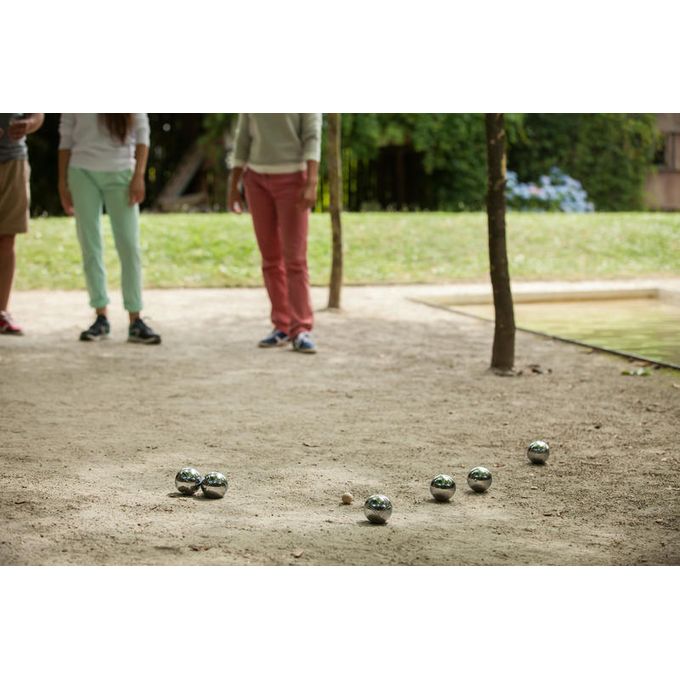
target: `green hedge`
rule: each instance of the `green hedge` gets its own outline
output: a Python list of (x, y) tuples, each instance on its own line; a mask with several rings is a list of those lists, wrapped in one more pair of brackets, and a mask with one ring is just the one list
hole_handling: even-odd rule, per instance
[[(644, 182), (651, 169), (660, 140), (654, 114), (505, 114), (508, 139), (508, 168), (517, 172), (521, 181), (536, 181), (555, 166), (581, 182), (597, 210), (618, 211), (643, 209)], [(343, 114), (343, 145), (359, 158), (367, 160), (377, 157), (381, 146), (407, 144), (420, 154), (436, 207), (442, 210), (476, 210), (484, 207), (486, 187), (486, 152), (483, 114)]]
[(528, 114), (524, 116), (521, 135), (510, 148), (508, 166), (517, 172), (522, 180), (535, 180), (555, 165), (581, 182), (598, 211), (627, 211), (644, 209), (644, 183), (652, 167), (660, 138), (654, 114), (605, 114)]

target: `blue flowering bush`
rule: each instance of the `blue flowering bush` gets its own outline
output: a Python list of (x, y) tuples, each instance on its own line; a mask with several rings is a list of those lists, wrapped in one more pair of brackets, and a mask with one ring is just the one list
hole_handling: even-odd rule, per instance
[(506, 192), (506, 201), (509, 208), (524, 211), (544, 212), (549, 211), (560, 212), (594, 212), (594, 204), (588, 200), (587, 193), (579, 181), (569, 176), (557, 167), (553, 167), (548, 174), (540, 177), (538, 184), (532, 182), (520, 183), (516, 172), (507, 171)]

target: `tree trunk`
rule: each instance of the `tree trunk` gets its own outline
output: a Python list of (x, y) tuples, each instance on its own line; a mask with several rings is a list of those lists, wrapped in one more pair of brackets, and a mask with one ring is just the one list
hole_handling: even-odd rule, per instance
[(485, 114), (487, 148), (488, 174), (487, 212), (488, 220), (490, 272), (493, 291), (495, 314), (495, 328), (491, 364), (491, 369), (500, 374), (511, 374), (514, 364), (515, 324), (507, 256), (505, 214), (506, 159), (504, 117), (502, 113)]
[(329, 290), (329, 296), (328, 309), (340, 309), (343, 262), (341, 215), (342, 207), (342, 171), (341, 148), (341, 113), (328, 113), (328, 124), (327, 161), (328, 170), (330, 200), (329, 209), (331, 218), (332, 238), (332, 263)]

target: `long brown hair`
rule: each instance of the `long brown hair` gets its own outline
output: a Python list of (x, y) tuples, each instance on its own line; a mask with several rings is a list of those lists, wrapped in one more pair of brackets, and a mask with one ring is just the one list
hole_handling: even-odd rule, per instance
[(103, 122), (110, 135), (122, 144), (124, 144), (132, 127), (132, 113), (105, 113), (103, 114), (98, 114), (100, 122)]

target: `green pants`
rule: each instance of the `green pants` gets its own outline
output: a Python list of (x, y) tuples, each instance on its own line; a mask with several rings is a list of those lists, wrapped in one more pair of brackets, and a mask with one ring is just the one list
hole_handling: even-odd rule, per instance
[(104, 263), (101, 223), (102, 209), (104, 205), (110, 218), (116, 248), (120, 259), (123, 300), (125, 309), (130, 312), (139, 312), (142, 308), (142, 280), (139, 235), (139, 207), (129, 205), (129, 186), (132, 176), (132, 170), (110, 172), (92, 171), (69, 166), (68, 175), (68, 185), (72, 196), (78, 235), (82, 253), (85, 277), (90, 299), (90, 305), (94, 308), (102, 308), (109, 304)]

